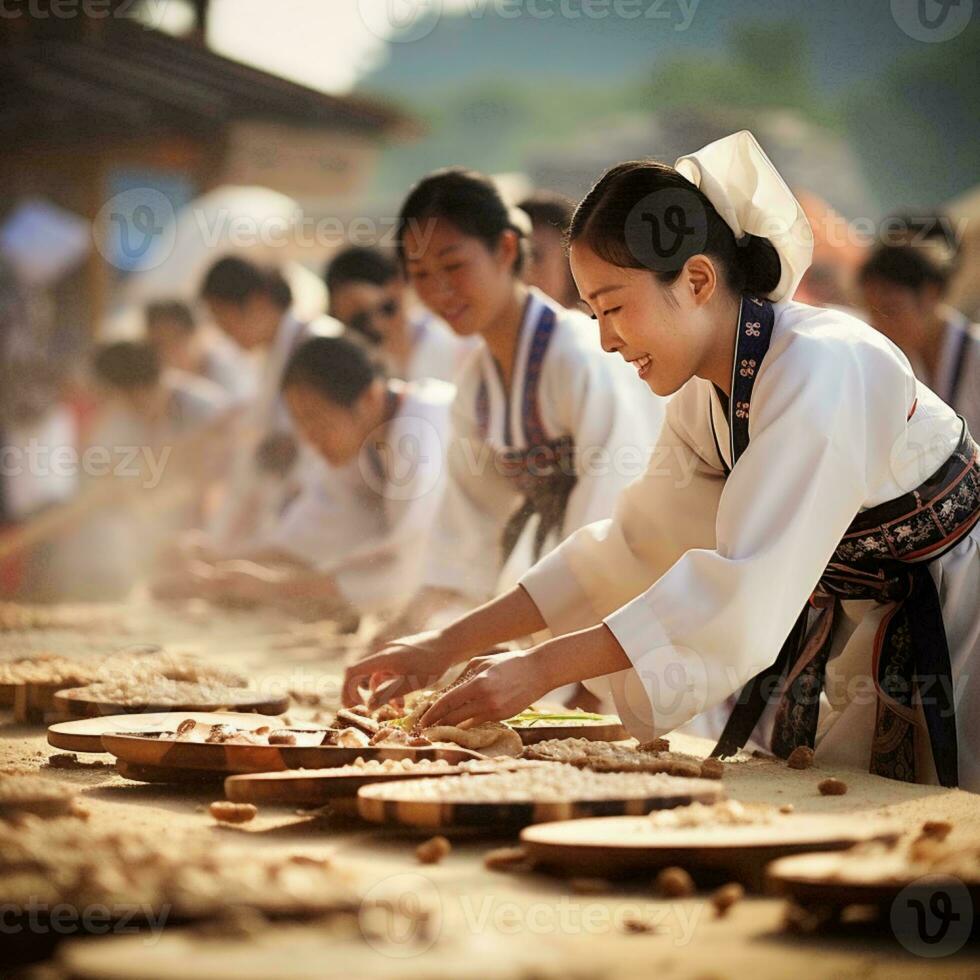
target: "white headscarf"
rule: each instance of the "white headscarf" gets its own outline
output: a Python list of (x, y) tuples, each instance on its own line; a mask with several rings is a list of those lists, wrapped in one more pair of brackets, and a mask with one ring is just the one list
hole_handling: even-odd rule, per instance
[(791, 298), (812, 260), (813, 236), (811, 227), (799, 203), (755, 138), (749, 131), (743, 130), (709, 144), (699, 151), (680, 157), (675, 164), (677, 171), (702, 191), (738, 238), (750, 234), (769, 239), (779, 256), (782, 270), (778, 284), (766, 297), (773, 301)]

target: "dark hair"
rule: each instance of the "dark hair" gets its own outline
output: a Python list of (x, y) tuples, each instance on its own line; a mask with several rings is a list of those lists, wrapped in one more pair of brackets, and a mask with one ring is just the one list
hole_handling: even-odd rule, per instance
[(400, 277), (396, 260), (386, 252), (378, 248), (353, 246), (338, 252), (328, 263), (324, 271), (324, 280), (329, 291), (353, 282), (362, 282), (381, 287)]
[(317, 336), (304, 341), (292, 354), (284, 370), (282, 382), (283, 390), (294, 385), (306, 385), (330, 401), (343, 407), (351, 407), (380, 373), (378, 368), (359, 345), (343, 337), (327, 337)]
[(550, 226), (557, 230), (560, 234), (564, 235), (568, 232), (575, 209), (575, 205), (570, 199), (559, 193), (547, 190), (538, 190), (519, 203), (518, 207), (530, 217), (533, 226)]
[(497, 247), (501, 235), (508, 230), (516, 231), (521, 239), (519, 251), (512, 270), (515, 275), (523, 269), (526, 247), (526, 230), (507, 206), (493, 182), (485, 175), (458, 167), (435, 171), (421, 180), (410, 192), (402, 206), (396, 230), (397, 256), (403, 268), (406, 262), (404, 236), (410, 225), (417, 225), (427, 219), (442, 218), (449, 222), (463, 234), (478, 239), (491, 251)]
[(147, 328), (151, 328), (163, 321), (174, 323), (187, 333), (192, 333), (196, 328), (196, 320), (189, 306), (181, 301), (160, 301), (148, 304), (145, 310), (145, 319)]
[(107, 344), (100, 347), (95, 351), (93, 359), (93, 370), (99, 381), (111, 387), (123, 390), (155, 386), (159, 381), (161, 374), (161, 367), (156, 352), (150, 345), (140, 342), (122, 341)]
[(241, 305), (255, 294), (265, 294), (284, 311), (292, 305), (292, 295), (289, 285), (278, 269), (261, 267), (240, 257), (228, 256), (217, 261), (207, 273), (201, 288), (201, 296), (206, 299), (230, 302)]
[(859, 279), (862, 285), (874, 280), (881, 281), (918, 291), (929, 285), (935, 285), (944, 291), (949, 277), (949, 271), (931, 258), (922, 248), (911, 245), (880, 245), (862, 267), (859, 274)]
[[(728, 286), (737, 294), (766, 295), (776, 287), (781, 275), (780, 257), (768, 239), (746, 234), (739, 240), (702, 191), (672, 167), (653, 160), (623, 162), (607, 171), (576, 208), (568, 235), (569, 242), (582, 241), (602, 259), (622, 268), (649, 269), (664, 284), (674, 283), (688, 257), (705, 253), (719, 263)], [(664, 249), (660, 231), (666, 229), (669, 238)]]

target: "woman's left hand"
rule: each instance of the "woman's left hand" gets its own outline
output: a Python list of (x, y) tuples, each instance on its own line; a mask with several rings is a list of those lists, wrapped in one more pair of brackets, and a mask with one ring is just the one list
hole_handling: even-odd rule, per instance
[(470, 720), (473, 724), (511, 718), (556, 687), (550, 666), (546, 643), (533, 649), (478, 657), (470, 661), (460, 681), (430, 706), (418, 723), (422, 729), (435, 725), (456, 725)]

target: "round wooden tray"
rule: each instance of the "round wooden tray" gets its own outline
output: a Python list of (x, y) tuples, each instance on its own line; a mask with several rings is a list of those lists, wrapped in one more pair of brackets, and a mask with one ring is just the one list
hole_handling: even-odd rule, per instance
[(129, 705), (95, 701), (80, 693), (84, 688), (74, 688), (60, 691), (53, 696), (55, 710), (70, 718), (88, 718), (109, 715), (156, 713), (186, 711), (197, 712), (211, 712), (224, 710), (235, 712), (251, 712), (267, 715), (280, 715), (288, 709), (289, 696), (272, 697), (243, 689), (236, 691), (231, 703), (146, 704)]
[(47, 740), (50, 745), (68, 751), (102, 753), (106, 752), (101, 740), (104, 734), (123, 734), (135, 732), (172, 731), (183, 721), (189, 719), (205, 724), (231, 724), (242, 729), (250, 729), (277, 724), (277, 720), (264, 715), (254, 713), (169, 711), (136, 715), (124, 714), (74, 720), (50, 725), (47, 730)]
[(725, 798), (725, 790), (718, 781), (664, 777), (672, 779), (663, 792), (651, 797), (536, 803), (531, 801), (493, 803), (437, 802), (412, 800), (410, 793), (400, 792), (399, 784), (367, 786), (358, 792), (358, 810), (362, 818), (374, 823), (432, 828), (439, 827), (459, 827), (512, 828), (553, 821), (578, 820), (589, 817), (628, 814), (640, 815), (658, 809), (666, 809), (698, 802), (711, 803)]
[(847, 815), (781, 815), (774, 823), (710, 828), (659, 828), (646, 817), (614, 816), (564, 823), (541, 824), (524, 830), (520, 836), (532, 859), (541, 866), (570, 873), (603, 876), (614, 876), (675, 866), (693, 869), (723, 870), (744, 881), (761, 884), (761, 871), (767, 863), (782, 856), (804, 852), (841, 850), (871, 839), (895, 839), (895, 831), (872, 823), (864, 824)]
[(785, 857), (770, 864), (766, 870), (766, 882), (769, 889), (802, 905), (819, 905), (842, 908), (852, 905), (877, 906), (890, 906), (902, 891), (908, 890), (909, 898), (925, 899), (925, 908), (929, 907), (929, 895), (933, 894), (941, 880), (948, 880), (957, 888), (965, 888), (969, 893), (975, 909), (980, 901), (980, 881), (967, 881), (949, 876), (929, 875), (912, 875), (900, 880), (891, 879), (878, 881), (849, 880), (841, 876), (842, 856), (832, 853), (817, 853)]
[[(366, 747), (348, 748), (317, 745), (275, 746), (226, 743), (205, 743), (131, 735), (106, 734), (101, 737), (106, 751), (129, 764), (173, 769), (195, 769), (228, 774), (270, 772), (294, 769), (325, 769), (351, 764), (359, 757), (367, 759), (442, 759), (452, 764), (482, 757), (471, 750), (430, 747)], [(311, 738), (322, 737), (322, 732), (311, 733)]]

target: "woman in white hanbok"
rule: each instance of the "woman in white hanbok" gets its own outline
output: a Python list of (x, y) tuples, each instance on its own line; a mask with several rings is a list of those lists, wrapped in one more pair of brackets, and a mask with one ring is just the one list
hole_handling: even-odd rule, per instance
[(980, 466), (977, 447), (962, 420), (915, 377), (905, 356), (889, 341), (856, 318), (789, 300), (809, 261), (811, 236), (800, 207), (750, 133), (738, 133), (679, 160), (675, 168), (651, 162), (626, 163), (608, 171), (579, 206), (570, 234), (572, 266), (580, 292), (594, 310), (605, 348), (632, 362), (655, 393), (675, 394), (648, 472), (622, 494), (612, 518), (581, 529), (530, 571), (514, 590), (436, 633), (389, 647), (347, 671), (344, 696), (350, 699), (371, 675), (397, 675), (373, 694), (375, 701), (413, 689), (446, 667), (502, 641), (549, 627), (557, 637), (525, 651), (478, 658), (468, 667), (469, 680), (444, 694), (421, 719), (423, 725), (509, 717), (561, 682), (596, 678), (613, 695), (624, 722), (640, 740), (662, 735), (710, 708), (731, 712), (716, 754), (731, 755), (751, 737), (766, 738), (781, 757), (800, 745), (815, 746), (818, 761), (861, 766), (891, 778), (980, 789), (980, 748), (975, 717), (980, 704)]
[(529, 220), (523, 212), (506, 206), (491, 181), (479, 174), (455, 169), (432, 174), (414, 188), (403, 205), (398, 228), (399, 257), (420, 300), (459, 336), (480, 341), (457, 378), (446, 496), (433, 536), (422, 593), (400, 625), (402, 631), (420, 628), (435, 613), (454, 602), (469, 607), (494, 596), (507, 561), (524, 571), (534, 560), (576, 529), (610, 515), (617, 496), (643, 469), (663, 419), (663, 405), (622, 361), (605, 356), (585, 315), (565, 309), (520, 279)]

